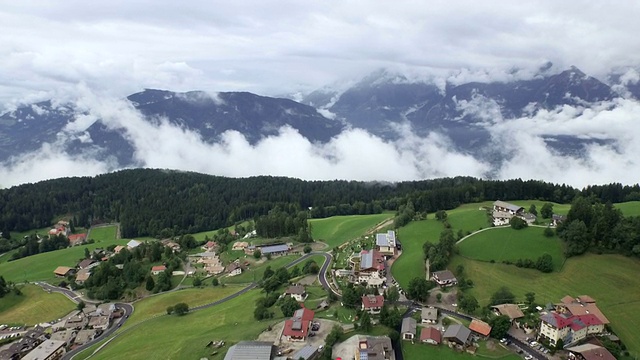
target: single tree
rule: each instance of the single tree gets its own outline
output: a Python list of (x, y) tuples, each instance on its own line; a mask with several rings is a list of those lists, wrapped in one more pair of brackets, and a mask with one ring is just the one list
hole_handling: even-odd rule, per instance
[(194, 287), (198, 287), (202, 285), (202, 281), (199, 277), (195, 277), (193, 281), (193, 285)]
[(470, 314), (475, 312), (479, 306), (479, 304), (477, 300), (474, 296), (466, 294), (459, 299), (458, 304), (460, 309), (465, 312), (470, 313)]
[(85, 259), (89, 259), (91, 256), (91, 254), (88, 248), (86, 246), (84, 249), (84, 257)]
[(491, 296), (490, 303), (491, 306), (495, 305), (513, 303), (515, 302), (515, 295), (506, 287), (504, 286), (500, 288)]
[(526, 228), (528, 226), (527, 222), (519, 217), (515, 216), (510, 219), (510, 225), (512, 229), (518, 230)]
[(491, 334), (490, 332), (491, 337), (498, 339), (504, 338), (507, 334), (511, 326), (511, 322), (508, 316), (503, 315), (492, 318), (489, 322), (491, 326)]
[(435, 218), (440, 221), (444, 221), (446, 219), (448, 215), (446, 211), (442, 210), (437, 210), (435, 214)]
[(540, 212), (541, 216), (545, 219), (548, 219), (552, 217), (553, 213), (553, 204), (551, 203), (545, 203), (541, 208)]
[(360, 320), (360, 327), (361, 327), (363, 331), (367, 332), (371, 331), (372, 327), (372, 324), (370, 315), (367, 311), (363, 311)]
[(555, 234), (554, 230), (550, 227), (546, 227), (543, 232), (544, 236), (549, 238), (554, 236)]
[(76, 305), (77, 310), (82, 311), (86, 306), (85, 302), (81, 300), (77, 305), (77, 307)]
[(386, 293), (387, 294), (387, 298), (386, 298), (389, 303), (392, 303), (398, 301), (400, 295), (397, 287), (393, 286), (389, 288)]
[(253, 257), (257, 259), (260, 259), (262, 255), (261, 251), (258, 249), (256, 249), (253, 253)]
[(179, 303), (175, 305), (174, 306), (173, 310), (176, 315), (181, 316), (186, 314), (187, 312), (188, 314), (189, 309), (188, 305), (185, 303)]
[(213, 278), (212, 280), (212, 284), (213, 286), (217, 286), (219, 285), (219, 281), (218, 278)]
[(282, 312), (285, 317), (289, 317), (293, 316), (294, 312), (299, 309), (300, 309), (300, 305), (294, 298), (290, 297), (285, 297), (287, 298), (284, 298), (280, 306), (280, 308)]
[(537, 209), (535, 204), (531, 204), (529, 209), (529, 213), (530, 213), (536, 216), (538, 215)]
[(306, 254), (310, 253), (312, 250), (311, 246), (307, 245), (305, 245), (303, 249), (303, 252)]
[(535, 300), (535, 293), (533, 292), (527, 292), (525, 295), (525, 302), (527, 305), (531, 305), (534, 304)]
[(174, 307), (172, 306), (168, 306), (166, 310), (167, 314), (167, 315), (171, 315), (174, 311)]
[(152, 276), (147, 276), (146, 280), (145, 289), (148, 291), (152, 291), (155, 287), (155, 282)]

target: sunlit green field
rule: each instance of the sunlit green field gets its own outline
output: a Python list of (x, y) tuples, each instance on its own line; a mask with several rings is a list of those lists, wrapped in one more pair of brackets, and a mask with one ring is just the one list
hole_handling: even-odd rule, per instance
[(69, 299), (65, 296), (59, 293), (48, 293), (38, 286), (34, 285), (19, 286), (23, 295), (15, 295), (13, 292), (6, 295), (0, 300), (0, 324), (20, 324), (33, 325), (54, 320), (60, 318), (75, 309), (76, 305)]
[(350, 240), (357, 238), (363, 235), (378, 224), (394, 217), (393, 213), (382, 213), (384, 214), (364, 215), (336, 216), (328, 218), (318, 219), (312, 219), (308, 221), (312, 227), (312, 236), (314, 240), (325, 242), (332, 248)]

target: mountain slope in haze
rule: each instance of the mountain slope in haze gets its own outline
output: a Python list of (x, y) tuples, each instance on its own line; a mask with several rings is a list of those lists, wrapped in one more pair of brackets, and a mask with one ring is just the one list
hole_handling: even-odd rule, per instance
[[(332, 120), (321, 116), (315, 108), (287, 99), (265, 97), (245, 92), (233, 92), (221, 93), (212, 96), (204, 92), (197, 91), (182, 93), (159, 90), (146, 90), (129, 96), (127, 100), (151, 123), (158, 123), (165, 120), (180, 128), (198, 133), (205, 142), (212, 143), (217, 142), (223, 133), (230, 130), (239, 131), (251, 145), (270, 135), (276, 135), (281, 127), (290, 126), (312, 142), (326, 142), (341, 132), (345, 126), (342, 122)], [(21, 107), (0, 117), (0, 161), (22, 153), (37, 150), (44, 142), (53, 142), (76, 117), (84, 115), (82, 111), (75, 110), (71, 104), (60, 107), (53, 107), (50, 101)], [(121, 128), (110, 126), (100, 119), (96, 119), (82, 134), (68, 134), (63, 145), (70, 154), (90, 151), (92, 155), (100, 159), (115, 158), (120, 166), (136, 165), (134, 159), (134, 147)]]

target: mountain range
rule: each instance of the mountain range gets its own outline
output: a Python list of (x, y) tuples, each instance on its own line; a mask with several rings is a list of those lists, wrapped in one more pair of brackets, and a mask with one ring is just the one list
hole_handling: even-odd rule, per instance
[[(456, 150), (493, 162), (500, 162), (506, 156), (491, 149), (491, 128), (494, 124), (533, 115), (542, 110), (551, 110), (564, 106), (588, 106), (624, 96), (616, 90), (615, 76), (605, 83), (573, 67), (559, 73), (548, 74), (544, 71), (531, 79), (506, 82), (471, 82), (456, 84), (448, 82), (444, 85), (410, 79), (402, 75), (383, 70), (371, 74), (343, 91), (320, 90), (310, 93), (298, 102), (287, 98), (266, 97), (244, 92), (223, 92), (214, 94), (198, 91), (182, 93), (150, 89), (128, 96), (126, 100), (148, 123), (158, 125), (164, 122), (198, 134), (204, 142), (211, 144), (221, 141), (224, 133), (231, 130), (241, 133), (251, 145), (277, 133), (284, 126), (289, 126), (313, 143), (326, 143), (346, 129), (359, 128), (388, 141), (401, 137), (402, 128), (408, 126), (414, 135), (421, 136), (434, 132), (446, 135)], [(90, 119), (85, 128), (78, 129), (69, 125), (81, 117), (90, 117), (89, 112), (73, 103), (60, 104), (52, 100), (21, 106), (0, 116), (0, 162), (5, 162), (41, 148), (43, 143), (55, 143), (70, 154), (89, 154), (98, 159), (115, 159), (119, 167), (143, 165), (135, 157), (135, 146), (127, 135), (125, 126), (116, 126), (100, 118)], [(548, 145), (561, 154), (579, 154), (585, 145), (594, 142), (605, 143), (611, 139), (548, 135), (543, 137)], [(638, 98), (640, 85), (625, 86), (627, 96)]]

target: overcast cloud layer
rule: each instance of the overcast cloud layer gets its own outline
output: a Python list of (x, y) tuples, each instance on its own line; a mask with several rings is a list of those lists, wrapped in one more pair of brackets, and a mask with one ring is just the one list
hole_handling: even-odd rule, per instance
[[(102, 118), (112, 127), (125, 127), (128, 138), (135, 144), (137, 159), (147, 167), (175, 168), (231, 176), (270, 174), (312, 179), (407, 180), (456, 175), (484, 176), (490, 166), (450, 148), (447, 137), (434, 133), (425, 138), (416, 138), (408, 128), (401, 128), (401, 140), (389, 143), (360, 130), (349, 130), (325, 145), (314, 145), (292, 130), (284, 127), (280, 134), (252, 146), (238, 133), (226, 133), (223, 144), (208, 145), (196, 135), (165, 123), (157, 127), (143, 121), (131, 107), (118, 99), (145, 88), (217, 91), (249, 91), (265, 95), (292, 94), (359, 77), (383, 67), (439, 83), (506, 80), (529, 77), (543, 64), (550, 60), (558, 70), (573, 65), (602, 80), (614, 68), (640, 65), (640, 21), (640, 3), (629, 1), (610, 4), (596, 1), (540, 1), (532, 4), (508, 1), (339, 1), (335, 2), (267, 1), (218, 2), (118, 1), (91, 2), (81, 1), (44, 2), (26, 1), (2, 1), (0, 21), (0, 109), (9, 110), (17, 104), (52, 98), (77, 102), (92, 114), (67, 130), (83, 130), (91, 119)], [(635, 159), (640, 150), (636, 113), (640, 115), (640, 104), (624, 99), (592, 109), (566, 108), (540, 113), (532, 118), (502, 121), (491, 103), (478, 99), (474, 103), (458, 104), (470, 111), (483, 112), (496, 144), (527, 144), (510, 149), (515, 156), (496, 172), (500, 178), (535, 178), (578, 186), (614, 181), (637, 183), (640, 167)], [(68, 175), (91, 175), (115, 169), (112, 162), (97, 162), (86, 155), (71, 157), (62, 153), (58, 144), (52, 143), (1, 168), (0, 187)], [(557, 156), (543, 143), (542, 134), (574, 135), (618, 139), (616, 147), (592, 145), (582, 159)], [(638, 82), (638, 72), (628, 72), (629, 81)]]

